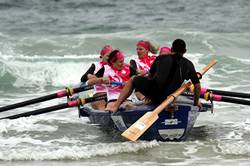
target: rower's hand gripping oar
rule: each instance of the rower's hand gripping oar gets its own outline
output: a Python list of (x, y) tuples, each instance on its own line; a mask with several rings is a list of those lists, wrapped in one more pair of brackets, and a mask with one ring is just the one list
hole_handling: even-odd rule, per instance
[[(48, 95), (25, 101), (18, 103), (14, 103), (16, 104), (9, 105), (2, 107), (0, 107), (0, 112), (4, 112), (9, 110), (14, 109), (25, 106), (41, 102), (46, 101), (57, 98), (59, 98), (67, 96), (72, 96), (73, 94), (85, 91), (92, 89), (93, 89), (93, 86), (85, 85), (86, 86), (82, 86), (75, 88), (68, 88), (68, 87), (64, 90), (62, 90), (53, 94)], [(111, 81), (110, 84), (119, 86), (122, 85), (124, 84), (120, 82), (117, 82)]]
[[(166, 98), (158, 107), (151, 112), (148, 112), (145, 114), (131, 126), (126, 130), (122, 133), (122, 136), (128, 139), (128, 140), (135, 141), (158, 119), (158, 114), (164, 110), (167, 106), (173, 102), (175, 98), (181, 94), (192, 84), (191, 81), (188, 81), (188, 82), (184, 84), (178, 89), (173, 93)], [(217, 62), (216, 60), (212, 60), (200, 73), (200, 75), (204, 75), (210, 68), (214, 66)]]
[(81, 97), (76, 100), (70, 101), (69, 102), (57, 105), (45, 108), (43, 108), (36, 110), (28, 112), (26, 112), (14, 115), (1, 118), (0, 119), (16, 119), (22, 117), (27, 117), (33, 115), (37, 115), (50, 112), (59, 110), (72, 107), (83, 106), (84, 104), (92, 102), (106, 99), (107, 96), (106, 95), (102, 95), (100, 96), (85, 98), (81, 98)]

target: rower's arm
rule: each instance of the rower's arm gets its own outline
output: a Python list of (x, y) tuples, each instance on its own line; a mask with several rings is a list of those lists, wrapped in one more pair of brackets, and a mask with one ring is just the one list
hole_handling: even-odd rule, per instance
[(196, 83), (194, 86), (194, 106), (198, 106), (199, 102), (199, 100), (201, 92), (201, 87), (200, 83)]
[(199, 78), (196, 71), (194, 66), (193, 63), (190, 62), (189, 65), (189, 77), (194, 85), (194, 106), (200, 105), (199, 104), (199, 100), (201, 92), (201, 87), (200, 83)]

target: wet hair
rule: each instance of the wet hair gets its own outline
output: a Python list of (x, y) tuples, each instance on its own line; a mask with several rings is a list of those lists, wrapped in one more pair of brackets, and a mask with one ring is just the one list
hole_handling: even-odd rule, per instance
[(152, 42), (147, 41), (149, 45), (149, 51), (153, 54), (157, 54), (157, 53), (159, 49), (160, 48), (156, 46), (151, 43)]
[(116, 54), (120, 51), (118, 50), (113, 50), (109, 55), (108, 64), (111, 65), (113, 60), (116, 58)]
[(186, 51), (186, 44), (184, 40), (180, 39), (176, 39), (172, 44), (172, 50), (171, 48), (172, 52), (173, 52), (181, 54), (184, 54)]

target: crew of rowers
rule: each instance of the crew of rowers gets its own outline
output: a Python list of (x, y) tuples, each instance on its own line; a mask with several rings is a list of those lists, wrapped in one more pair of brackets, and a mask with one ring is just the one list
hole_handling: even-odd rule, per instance
[[(125, 86), (120, 86), (109, 84), (112, 81), (125, 83), (133, 80), (134, 76), (144, 77), (148, 79), (153, 76), (151, 74), (157, 72), (154, 70), (159, 70), (155, 67), (151, 67), (157, 57), (156, 55), (159, 49), (152, 45), (151, 42), (142, 40), (136, 43), (136, 49), (138, 57), (130, 60), (130, 64), (125, 64), (124, 61), (125, 57), (123, 52), (117, 49), (113, 49), (111, 45), (104, 46), (100, 52), (100, 61), (92, 64), (85, 74), (81, 77), (81, 82), (84, 82), (88, 85), (94, 85), (94, 96), (99, 96), (107, 93), (107, 100), (98, 101), (91, 103), (92, 108), (99, 110), (118, 111), (116, 107), (114, 110), (114, 106), (118, 107), (117, 102), (116, 104), (118, 98), (124, 98), (119, 95)], [(140, 100), (147, 104), (148, 103), (152, 102), (149, 98), (135, 89), (129, 87), (129, 91), (133, 91), (136, 97)], [(160, 48), (159, 56), (170, 56), (175, 54), (174, 50), (168, 47)], [(122, 103), (127, 106), (132, 106), (131, 99), (131, 92), (124, 92), (130, 95), (126, 98)], [(150, 56), (149, 53), (154, 54)], [(176, 40), (181, 40), (180, 38)], [(157, 66), (157, 64), (153, 65)]]

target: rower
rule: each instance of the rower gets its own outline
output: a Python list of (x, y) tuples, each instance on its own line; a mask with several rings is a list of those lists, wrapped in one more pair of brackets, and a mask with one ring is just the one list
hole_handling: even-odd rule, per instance
[(131, 59), (130, 62), (131, 67), (132, 67), (136, 70), (139, 75), (146, 75), (155, 59), (156, 59), (156, 55), (149, 55), (149, 52), (153, 54), (155, 54), (157, 53), (159, 48), (153, 45), (151, 42), (142, 40), (140, 41), (138, 41), (136, 45), (137, 46), (136, 49), (138, 57), (136, 58)]
[[(130, 60), (130, 64), (131, 68), (135, 69), (137, 73), (137, 75), (144, 76), (148, 76), (148, 72), (152, 64), (156, 58), (156, 55), (149, 55), (149, 53), (155, 54), (157, 53), (159, 48), (153, 45), (151, 42), (143, 40), (139, 40), (136, 45), (136, 49), (138, 57)], [(145, 96), (140, 93), (141, 92), (135, 91), (135, 95), (137, 98), (138, 99), (142, 101), (144, 98), (145, 100)]]
[(165, 47), (161, 47), (159, 52), (159, 56), (167, 55), (171, 55), (172, 54), (171, 49), (171, 48), (164, 46)]
[[(105, 45), (102, 49), (99, 54), (100, 54), (100, 61), (96, 63), (92, 63), (90, 67), (87, 71), (81, 78), (81, 82), (86, 82), (90, 79), (95, 77), (95, 75), (102, 67), (108, 63), (109, 54), (111, 53), (113, 49), (111, 45)], [(106, 94), (106, 88), (105, 86), (101, 84), (98, 84), (94, 86), (94, 90), (93, 97), (100, 96), (104, 94)], [(93, 109), (104, 110), (106, 105), (106, 101), (104, 100), (99, 100), (101, 101), (96, 101), (91, 103), (91, 105)]]
[[(112, 81), (119, 82), (127, 82), (130, 78), (131, 76), (135, 74), (135, 70), (131, 70), (130, 66), (129, 65), (124, 63), (124, 53), (119, 50), (115, 50), (110, 53), (109, 57), (108, 62), (109, 65), (104, 65), (96, 74), (97, 77), (88, 80), (88, 85), (100, 84), (104, 83), (107, 84)], [(120, 93), (123, 88), (123, 86), (108, 85), (110, 86), (106, 86), (107, 98), (107, 105), (106, 109), (108, 109), (112, 107), (114, 103), (117, 99)]]

